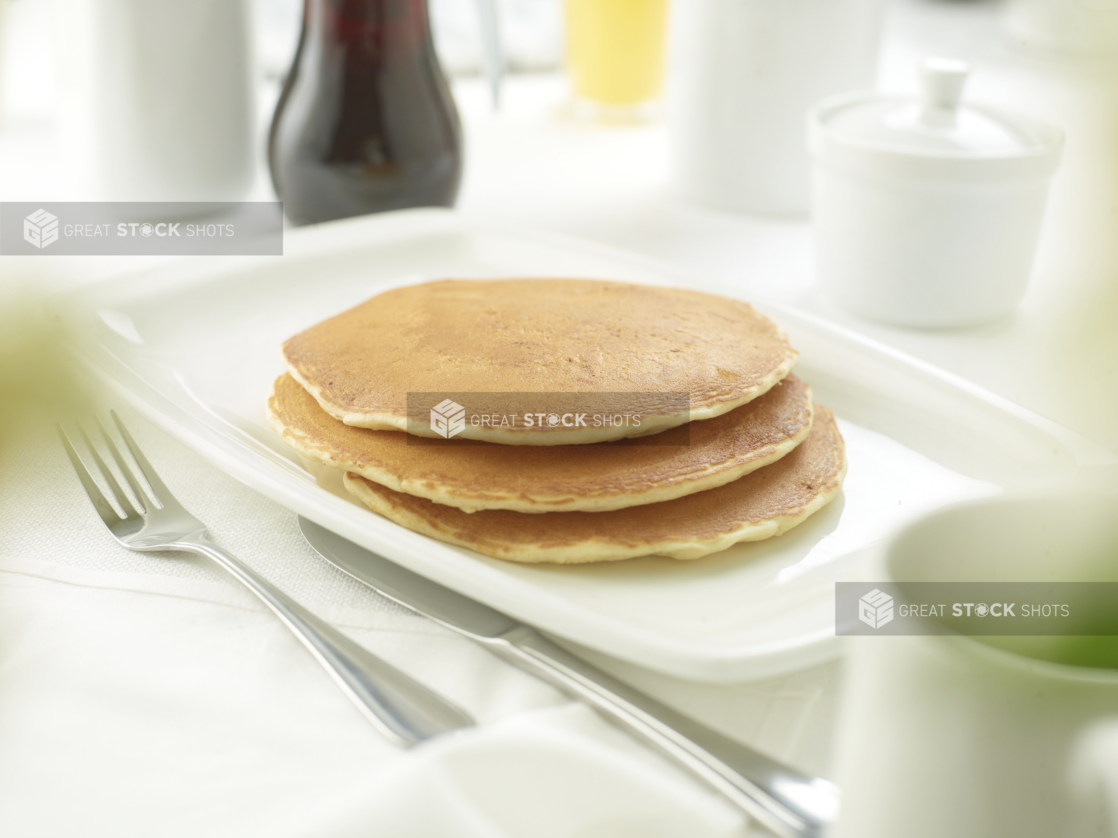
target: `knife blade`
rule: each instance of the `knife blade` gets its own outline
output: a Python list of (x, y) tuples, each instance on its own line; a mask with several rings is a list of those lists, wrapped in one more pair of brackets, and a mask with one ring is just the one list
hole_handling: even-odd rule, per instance
[(585, 701), (611, 721), (661, 752), (780, 836), (821, 838), (838, 816), (839, 788), (824, 778), (807, 776), (724, 736), (627, 685), (562, 648), (526, 624), (404, 568), (300, 516), (299, 525), (306, 540), (326, 561), (397, 603), (471, 639), (507, 661), (547, 681), (574, 698)]

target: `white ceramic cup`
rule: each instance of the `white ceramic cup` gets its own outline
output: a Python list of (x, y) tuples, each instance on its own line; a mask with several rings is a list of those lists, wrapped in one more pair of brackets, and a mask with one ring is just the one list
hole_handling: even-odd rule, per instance
[(808, 212), (810, 163), (803, 141), (803, 113), (817, 99), (843, 90), (872, 87), (876, 73), (881, 10), (881, 0), (687, 0), (671, 4), (667, 90), (672, 190), (681, 197), (721, 209), (794, 216)]
[[(1020, 653), (1050, 655), (1053, 638), (994, 638), (1014, 653), (959, 635), (922, 636), (860, 636), (848, 638), (849, 664), (840, 721), (838, 778), (844, 793), (837, 838), (990, 838), (1064, 838), (1069, 835), (1118, 836), (1118, 670), (1053, 663)], [(908, 528), (891, 543), (882, 569), (883, 581), (1118, 581), (1118, 476), (1111, 468), (1103, 485), (1089, 491), (1069, 488), (982, 500), (938, 512)]]

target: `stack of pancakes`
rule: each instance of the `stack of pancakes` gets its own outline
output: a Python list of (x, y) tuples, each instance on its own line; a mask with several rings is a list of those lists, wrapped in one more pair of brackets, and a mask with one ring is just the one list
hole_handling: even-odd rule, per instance
[[(282, 348), (288, 372), (277, 379), (268, 401), (269, 424), (301, 455), (344, 472), (344, 486), (374, 511), (414, 531), (494, 557), (513, 561), (576, 563), (625, 559), (650, 553), (691, 560), (739, 542), (778, 536), (820, 509), (838, 493), (846, 469), (843, 443), (831, 411), (812, 402), (810, 388), (791, 373), (798, 355), (777, 327), (746, 303), (693, 291), (597, 280), (442, 280), (388, 291), (290, 338)], [(589, 422), (579, 426), (461, 421), (450, 439), (429, 411), (450, 394), (508, 394), (507, 404), (527, 405), (575, 393), (587, 404), (619, 398), (640, 408), (638, 422)]]

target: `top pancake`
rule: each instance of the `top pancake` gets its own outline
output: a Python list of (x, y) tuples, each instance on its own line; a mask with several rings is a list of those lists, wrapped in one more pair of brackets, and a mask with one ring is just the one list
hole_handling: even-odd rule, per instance
[(382, 430), (402, 430), (424, 436), (438, 436), (426, 419), (437, 398), (408, 421), (408, 394), (528, 393), (635, 394), (641, 425), (621, 423), (572, 428), (466, 425), (459, 436), (506, 444), (549, 445), (583, 444), (657, 432), (689, 422), (718, 416), (766, 392), (792, 370), (797, 356), (778, 327), (746, 303), (693, 291), (597, 280), (559, 279), (512, 279), (504, 280), (445, 280), (390, 290), (286, 340), (282, 351), (288, 369), (327, 412), (347, 425)]

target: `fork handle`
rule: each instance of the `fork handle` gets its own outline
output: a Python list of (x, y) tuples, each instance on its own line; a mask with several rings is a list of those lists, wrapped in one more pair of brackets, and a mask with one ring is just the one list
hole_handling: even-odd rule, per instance
[(373, 654), (303, 607), (255, 573), (229, 552), (200, 535), (167, 546), (207, 556), (222, 566), (269, 607), (298, 638), (369, 721), (397, 744), (407, 747), (437, 735), (474, 724), (471, 717), (455, 705)]

